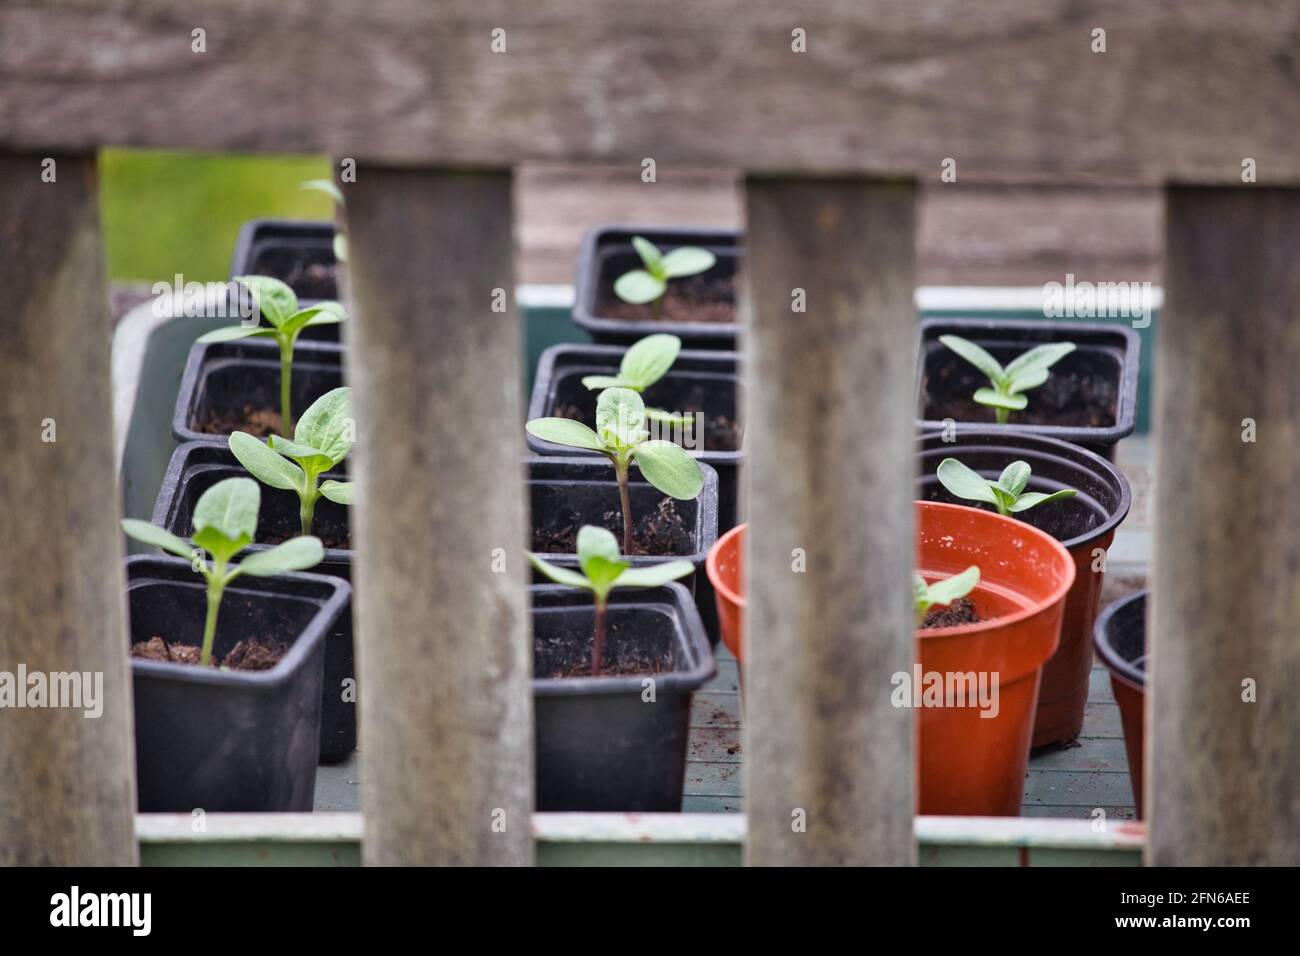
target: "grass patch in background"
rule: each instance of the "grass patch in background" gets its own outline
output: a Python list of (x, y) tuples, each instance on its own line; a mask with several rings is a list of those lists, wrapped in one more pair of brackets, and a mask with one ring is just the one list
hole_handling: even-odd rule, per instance
[(171, 280), (177, 272), (187, 281), (214, 281), (226, 279), (238, 230), (250, 218), (275, 217), (324, 220), (333, 218), (332, 204), (320, 193), (299, 190), (300, 181), (331, 176), (327, 158), (306, 156), (257, 156), (108, 149), (100, 152), (100, 202), (110, 281), (148, 283)]

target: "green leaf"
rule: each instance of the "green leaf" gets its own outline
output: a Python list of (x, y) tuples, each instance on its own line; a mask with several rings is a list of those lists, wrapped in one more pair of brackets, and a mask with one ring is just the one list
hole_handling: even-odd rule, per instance
[(1031, 468), (1026, 462), (1018, 460), (1008, 464), (999, 477), (997, 484), (1014, 499), (1023, 492), (1031, 475)]
[(601, 557), (613, 563), (621, 560), (617, 540), (611, 532), (598, 526), (582, 525), (576, 537), (576, 548), (580, 566), (586, 571), (586, 562), (592, 558)]
[(265, 276), (240, 276), (234, 279), (248, 289), (260, 315), (271, 326), (278, 329), (298, 310), (298, 302), (295, 294), (289, 286), (280, 280)]
[(340, 262), (347, 262), (348, 258), (348, 243), (347, 236), (340, 232), (335, 234), (333, 241), (333, 249), (336, 259)]
[(936, 472), (936, 476), (945, 489), (958, 498), (996, 504), (998, 500), (989, 486), (989, 482), (976, 472), (956, 459), (950, 457), (942, 460)]
[(1014, 379), (1032, 372), (1046, 371), (1067, 354), (1075, 350), (1076, 344), (1069, 342), (1040, 345), (1023, 353), (1008, 364), (1005, 370), (1006, 377)]
[(715, 255), (707, 250), (696, 247), (682, 247), (673, 250), (663, 256), (662, 266), (666, 279), (685, 277), (702, 273), (713, 267), (716, 261)]
[(336, 465), (348, 455), (352, 447), (351, 434), (354, 427), (352, 416), (351, 389), (345, 386), (331, 390), (320, 397), (301, 415), (295, 429), (294, 441), (317, 450)]
[(341, 206), (345, 206), (345, 200), (340, 188), (330, 179), (314, 179), (300, 183), (300, 190), (315, 191), (323, 193), (330, 197), (335, 203)]
[(676, 499), (687, 500), (696, 498), (703, 488), (704, 476), (698, 462), (675, 443), (663, 440), (641, 442), (633, 451), (633, 457), (647, 481), (662, 492)]
[(324, 550), (321, 540), (314, 536), (300, 536), (285, 542), (267, 551), (254, 553), (245, 558), (238, 566), (241, 573), (257, 576), (267, 576), (290, 571), (304, 570), (316, 566), (324, 557)]
[(642, 588), (657, 587), (689, 575), (695, 569), (690, 561), (676, 560), (658, 564), (640, 567), (628, 568), (614, 581), (614, 588), (631, 587)]
[(215, 527), (206, 527), (195, 532), (193, 539), (195, 544), (209, 552), (215, 560), (223, 562), (228, 560), (252, 542), (252, 535), (244, 534), (233, 537), (228, 536)]
[(526, 430), (536, 438), (567, 446), (606, 452), (606, 447), (597, 434), (585, 424), (567, 418), (548, 417), (533, 420), (526, 423)]
[(191, 558), (194, 546), (189, 542), (159, 527), (138, 519), (123, 519), (121, 523), (124, 532), (130, 537), (145, 544), (150, 545), (184, 558)]
[(1013, 394), (1024, 392), (1037, 387), (1046, 382), (1050, 374), (1047, 370), (1039, 370), (1020, 374), (1010, 381), (1006, 389), (1008, 393)]
[(639, 394), (629, 389), (621, 388), (610, 388), (601, 392), (598, 398), (596, 413), (596, 433), (606, 446), (617, 448), (629, 448), (647, 437), (644, 428), (645, 414), (644, 403)]
[(232, 477), (218, 482), (200, 496), (193, 513), (193, 524), (196, 534), (206, 528), (212, 528), (220, 532), (227, 538), (233, 540), (245, 535), (251, 540), (256, 533), (258, 514), (260, 507), (260, 487), (252, 478)]
[(1041, 504), (1073, 497), (1078, 493), (1073, 489), (1064, 489), (1048, 494), (1036, 492), (1025, 493), (1008, 509), (1013, 513), (1019, 513)]
[(630, 566), (627, 561), (610, 561), (603, 557), (596, 556), (590, 558), (585, 573), (592, 586), (594, 592), (598, 595), (607, 595), (617, 580)]
[(250, 434), (242, 432), (233, 432), (228, 439), (229, 448), (241, 465), (256, 478), (271, 487), (284, 490), (300, 491), (306, 487), (306, 477), (302, 470)]
[(641, 260), (647, 272), (658, 279), (664, 279), (662, 263), (664, 258), (658, 247), (643, 237), (634, 235), (631, 239), (631, 244)]
[(532, 552), (526, 552), (530, 562), (537, 571), (555, 583), (571, 587), (590, 591), (594, 590), (591, 582), (579, 572), (550, 563)]
[(929, 605), (928, 590), (928, 585), (923, 576), (916, 572), (913, 572), (913, 591), (914, 603), (918, 611), (922, 615)]
[(313, 306), (296, 311), (284, 321), (280, 328), (281, 332), (286, 335), (294, 334), (309, 325), (319, 325), (336, 324), (346, 319), (346, 315), (336, 303), (320, 303)]
[(305, 472), (319, 473), (330, 468), (334, 463), (332, 458), (314, 447), (296, 442), (278, 435), (272, 435), (267, 438), (267, 443), (270, 448), (281, 455), (294, 459)]
[(590, 375), (583, 377), (581, 381), (584, 387), (590, 390), (601, 390), (613, 387), (623, 387), (638, 390), (636, 384), (622, 378), (603, 375)]
[(980, 578), (980, 572), (978, 566), (971, 566), (959, 574), (927, 585), (927, 595), (931, 604), (947, 605), (960, 598), (964, 597), (971, 592), (978, 583)]
[(1023, 410), (1028, 404), (1028, 398), (1022, 394), (1008, 395), (991, 388), (984, 387), (977, 390), (974, 394), (973, 398), (976, 402), (990, 407), (1017, 410)]
[(252, 336), (273, 336), (277, 330), (263, 326), (248, 326), (236, 325), (222, 327), (211, 331), (199, 337), (196, 341), (202, 343), (211, 343), (235, 340)]
[(676, 414), (663, 409), (646, 407), (646, 418), (663, 424), (687, 426), (692, 423), (694, 416), (688, 413)]
[(616, 295), (622, 300), (631, 304), (643, 304), (653, 301), (663, 295), (667, 287), (664, 281), (643, 270), (632, 270), (616, 278), (613, 288)]
[(341, 482), (334, 480), (327, 480), (320, 485), (320, 492), (326, 499), (342, 505), (353, 505), (353, 490), (354, 482)]
[(984, 349), (974, 343), (955, 335), (943, 335), (938, 338), (941, 343), (974, 366), (996, 384), (1006, 380), (1006, 373), (998, 361)]
[(681, 350), (681, 341), (677, 336), (668, 334), (653, 334), (643, 338), (629, 347), (621, 360), (619, 378), (631, 383), (628, 387), (641, 391), (659, 381), (672, 366)]

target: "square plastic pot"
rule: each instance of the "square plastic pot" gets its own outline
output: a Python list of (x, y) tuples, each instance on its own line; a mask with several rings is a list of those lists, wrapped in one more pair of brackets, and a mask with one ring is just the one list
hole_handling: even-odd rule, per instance
[[(537, 676), (533, 679), (536, 758), (536, 802), (538, 811), (678, 812), (681, 807), (692, 694), (715, 675), (716, 664), (698, 614), (687, 590), (676, 582), (656, 589), (616, 591), (610, 596), (605, 654), (607, 667), (614, 667), (630, 653), (662, 661), (663, 672), (641, 676), (559, 677)], [(543, 675), (566, 662), (589, 660), (594, 610), (588, 593), (553, 585), (530, 586), (535, 675)]]
[(937, 432), (923, 437), (920, 444), (918, 498), (967, 505), (975, 503), (955, 498), (940, 483), (934, 473), (943, 459), (952, 456), (990, 480), (996, 480), (1006, 466), (1017, 459), (1027, 462), (1033, 471), (1027, 490), (1048, 493), (1071, 487), (1078, 492), (1075, 497), (1022, 512), (1014, 517), (1051, 535), (1064, 545), (1075, 564), (1076, 574), (1065, 603), (1059, 647), (1043, 668), (1032, 741), (1033, 748), (1073, 740), (1082, 731), (1092, 665), (1093, 629), (1104, 579), (1104, 562), (1097, 563), (1098, 551), (1104, 556), (1131, 504), (1131, 488), (1122, 473), (1103, 457), (1078, 446), (1040, 436), (961, 428), (950, 442)]
[(1143, 779), (1145, 679), (1147, 658), (1146, 613), (1149, 591), (1141, 590), (1128, 595), (1107, 606), (1096, 621), (1094, 639), (1098, 654), (1109, 671), (1114, 695), (1120, 711), (1130, 778), (1138, 818), (1143, 819), (1144, 796)]
[[(172, 432), (175, 440), (226, 443), (228, 435), (202, 431), (202, 424), (211, 413), (234, 413), (248, 406), (279, 411), (280, 364), (278, 346), (271, 340), (260, 337), (219, 343), (194, 343), (184, 369), (173, 415)], [(301, 415), (311, 403), (325, 393), (344, 384), (341, 347), (332, 343), (299, 341), (295, 347), (291, 378), (292, 404), (295, 416)]]
[[(958, 434), (964, 426), (1012, 434), (1035, 434), (1079, 444), (1113, 460), (1115, 443), (1135, 430), (1141, 340), (1136, 331), (1125, 326), (1093, 323), (1070, 323), (1046, 320), (934, 319), (921, 321), (917, 384), (917, 420), (922, 431), (944, 429), (946, 416), (956, 422)], [(975, 403), (970, 397), (987, 380), (978, 370), (941, 344), (938, 337), (949, 334), (961, 336), (986, 349), (1003, 364), (1034, 346), (1067, 340), (1079, 346), (1053, 366), (1050, 382), (1028, 393), (1028, 412), (1050, 410), (1061, 417), (1061, 424), (1035, 424), (1023, 422), (1023, 413), (1012, 412), (1006, 425), (996, 425), (993, 410)], [(1110, 405), (1106, 419), (1084, 423), (1083, 403), (1093, 397)], [(960, 413), (943, 416), (939, 411), (960, 409)]]
[[(301, 304), (325, 300), (342, 301), (342, 296), (336, 276), (337, 261), (333, 249), (335, 226), (332, 222), (273, 219), (254, 219), (243, 224), (237, 238), (231, 264), (229, 278), (247, 275), (265, 275), (285, 281), (297, 295)], [(338, 324), (304, 329), (303, 338), (310, 340), (338, 342), (340, 331)]]
[[(735, 450), (716, 449), (716, 433), (706, 425), (720, 417), (737, 424), (744, 400), (736, 352), (683, 350), (669, 373), (643, 394), (647, 405), (678, 411), (704, 411), (706, 423), (703, 451), (691, 452), (700, 462), (712, 466), (718, 473), (718, 518), (720, 535), (736, 524), (739, 469), (743, 459), (743, 429), (741, 446)], [(598, 393), (583, 386), (580, 379), (589, 374), (615, 374), (626, 348), (621, 346), (558, 345), (545, 350), (540, 358), (527, 415), (528, 420), (556, 415), (556, 410), (568, 407), (579, 411), (585, 423), (593, 426)], [(590, 456), (590, 452), (546, 442), (526, 433), (527, 447), (535, 454), (545, 456)]]
[[(611, 463), (605, 458), (574, 458), (560, 456), (530, 459), (526, 462), (530, 508), (529, 512), (534, 541), (530, 546), (537, 550), (537, 536), (570, 528), (575, 530), (586, 524), (602, 526), (622, 539), (621, 511), (618, 487)], [(629, 489), (634, 521), (639, 522), (668, 501), (683, 524), (671, 548), (660, 553), (630, 556), (631, 565), (639, 567), (680, 559), (689, 560), (697, 570), (679, 582), (693, 595), (711, 641), (716, 644), (718, 633), (712, 588), (703, 572), (704, 562), (718, 534), (718, 478), (715, 470), (703, 462), (704, 487), (697, 499), (682, 501), (670, 499), (632, 471)], [(542, 556), (550, 563), (577, 569), (577, 553), (541, 552)], [(535, 571), (532, 579), (537, 583), (546, 583)]]
[[(585, 330), (599, 343), (629, 344), (647, 335), (658, 332), (674, 334), (681, 338), (687, 349), (735, 349), (738, 322), (678, 321), (650, 319), (650, 306), (642, 307), (647, 318), (617, 318), (602, 314), (602, 304), (613, 298), (612, 287), (619, 275), (643, 265), (631, 243), (632, 236), (642, 236), (665, 252), (681, 246), (698, 246), (713, 252), (717, 260), (712, 269), (702, 275), (700, 282), (734, 279), (741, 263), (741, 234), (736, 230), (619, 226), (600, 226), (587, 232), (580, 248), (575, 285), (574, 323)], [(693, 277), (686, 277), (673, 283), (690, 283)], [(735, 305), (734, 284), (730, 302)]]
[[(312, 807), (319, 736), (322, 674), (325, 638), (350, 599), (350, 587), (346, 581), (315, 574), (293, 573), (268, 578), (240, 577), (227, 588), (218, 617), (214, 653), (223, 656), (244, 636), (270, 637), (291, 644), (288, 654), (272, 669), (261, 672), (235, 672), (132, 658), (139, 809), (143, 812), (188, 812), (198, 807), (211, 812), (309, 811)], [(172, 643), (201, 644), (206, 608), (206, 584), (186, 560), (169, 557), (134, 556), (126, 559), (130, 640), (133, 644), (160, 635)]]

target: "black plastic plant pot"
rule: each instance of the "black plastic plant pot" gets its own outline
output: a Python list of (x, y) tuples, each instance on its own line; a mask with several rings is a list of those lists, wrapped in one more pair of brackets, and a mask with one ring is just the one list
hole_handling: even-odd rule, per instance
[[(1059, 322), (1051, 320), (929, 319), (922, 320), (918, 367), (917, 416), (922, 430), (942, 429), (947, 421), (1014, 434), (1039, 434), (1085, 446), (1113, 460), (1115, 444), (1135, 429), (1139, 366), (1140, 338), (1132, 328), (1119, 325)], [(1029, 406), (1023, 411), (1010, 413), (1007, 424), (997, 425), (994, 410), (974, 402), (972, 395), (988, 381), (978, 370), (938, 341), (940, 336), (952, 334), (965, 338), (986, 349), (1003, 365), (1020, 354), (1040, 344), (1069, 341), (1079, 346), (1053, 366), (1048, 382), (1026, 393)]]
[[(280, 388), (279, 350), (274, 341), (260, 337), (217, 343), (195, 343), (191, 349), (182, 377), (171, 429), (177, 441), (204, 441), (225, 444), (232, 430), (247, 430), (259, 436), (279, 430)], [(330, 343), (298, 341), (295, 348), (291, 378), (291, 399), (294, 416), (300, 416), (319, 396), (344, 384), (341, 347)]]
[(1048, 493), (1066, 488), (1076, 489), (1076, 497), (1024, 511), (1015, 517), (1053, 536), (1067, 548), (1076, 566), (1075, 580), (1066, 597), (1058, 648), (1043, 667), (1031, 745), (1037, 747), (1074, 740), (1082, 730), (1092, 664), (1092, 628), (1098, 609), (1104, 574), (1097, 570), (1097, 550), (1106, 551), (1131, 505), (1131, 489), (1125, 477), (1106, 458), (1082, 448), (1056, 439), (961, 426), (952, 436), (934, 432), (921, 438), (918, 459), (920, 476), (918, 498), (967, 505), (973, 503), (952, 496), (939, 482), (935, 473), (942, 459), (953, 457), (990, 480), (995, 480), (1009, 463), (1022, 459), (1032, 468), (1028, 490)]
[(603, 676), (562, 676), (590, 667), (594, 610), (588, 593), (553, 585), (531, 586), (533, 637), (537, 810), (547, 811), (677, 812), (681, 807), (692, 694), (715, 675), (716, 664), (697, 611), (686, 589), (676, 583), (655, 589), (614, 591), (609, 602)]
[[(527, 463), (531, 534), (530, 548), (552, 563), (577, 569), (576, 533), (584, 524), (604, 527), (622, 542), (622, 520), (618, 486), (611, 463), (605, 458), (556, 457), (528, 459)], [(634, 468), (629, 485), (634, 524), (634, 552), (629, 559), (637, 567), (681, 559), (689, 560), (697, 571), (679, 582), (693, 595), (711, 641), (716, 644), (718, 635), (713, 589), (702, 568), (718, 535), (718, 478), (715, 469), (703, 463), (704, 486), (698, 498), (688, 501), (673, 500), (642, 479)], [(541, 584), (546, 580), (534, 571), (533, 580)]]
[[(338, 266), (333, 247), (335, 226), (329, 222), (271, 219), (256, 219), (245, 223), (238, 234), (230, 270), (230, 279), (245, 275), (263, 275), (283, 280), (297, 295), (301, 304), (330, 299), (337, 302), (341, 297), (337, 273)], [(302, 334), (305, 339), (332, 342), (339, 342), (339, 325), (325, 325), (305, 329)]]
[[(680, 353), (669, 374), (644, 392), (645, 405), (686, 413), (703, 413), (702, 449), (690, 449), (700, 462), (711, 465), (718, 473), (718, 534), (728, 531), (737, 522), (737, 492), (739, 468), (743, 459), (743, 430), (738, 419), (744, 398), (735, 352), (685, 350)], [(574, 418), (594, 427), (597, 393), (582, 386), (582, 377), (593, 374), (613, 375), (617, 370), (626, 348), (619, 346), (557, 345), (544, 350), (539, 362), (527, 416), (528, 420), (550, 416)], [(588, 451), (550, 443), (525, 433), (530, 451), (543, 456), (591, 455)]]
[[(575, 288), (574, 323), (589, 333), (597, 343), (628, 343), (658, 331), (678, 335), (688, 349), (734, 349), (738, 330), (736, 278), (741, 258), (741, 234), (735, 230), (710, 230), (659, 227), (603, 226), (588, 231), (580, 248)], [(701, 275), (672, 280), (657, 319), (651, 305), (634, 305), (621, 301), (613, 292), (614, 281), (623, 273), (643, 266), (630, 240), (635, 236), (644, 237), (665, 252), (684, 246), (703, 247), (716, 255), (716, 265)]]
[[(286, 655), (268, 671), (233, 671), (132, 658), (139, 809), (143, 812), (189, 812), (196, 808), (214, 812), (311, 811), (314, 792), (325, 636), (344, 610), (351, 592), (347, 582), (315, 574), (293, 573), (268, 578), (240, 577), (226, 589), (218, 620), (213, 656), (220, 659), (243, 637), (270, 639), (290, 645)], [(206, 608), (206, 584), (186, 560), (168, 557), (134, 556), (126, 559), (131, 643), (144, 642), (158, 635), (173, 644), (201, 645)]]
[[(324, 674), (321, 692), (319, 761), (333, 764), (347, 758), (355, 749), (357, 737), (356, 694), (354, 680), (353, 622), (349, 595), (342, 610), (331, 622), (324, 641)], [(192, 534), (192, 511), (202, 493), (223, 479), (248, 475), (227, 447), (204, 442), (190, 442), (178, 446), (168, 464), (152, 518), (152, 523), (185, 538)], [(322, 498), (317, 502), (313, 530), (326, 546), (325, 558), (311, 573), (335, 576), (350, 582), (353, 553), (350, 547), (347, 508)], [(264, 550), (285, 539), (301, 533), (298, 498), (294, 492), (262, 486), (257, 541), (265, 543), (252, 545), (250, 551)]]
[(1095, 625), (1094, 640), (1098, 655), (1110, 673), (1113, 692), (1120, 711), (1130, 775), (1138, 817), (1143, 816), (1143, 772), (1145, 678), (1147, 655), (1146, 630), (1146, 615), (1149, 591), (1143, 590), (1128, 595), (1109, 605), (1103, 610)]

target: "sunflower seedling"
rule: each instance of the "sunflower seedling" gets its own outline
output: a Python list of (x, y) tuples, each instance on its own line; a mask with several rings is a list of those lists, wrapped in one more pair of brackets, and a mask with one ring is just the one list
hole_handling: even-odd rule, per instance
[[(591, 375), (582, 377), (582, 383), (588, 390), (601, 390), (613, 387), (627, 388), (640, 394), (661, 379), (671, 368), (681, 350), (681, 341), (676, 335), (657, 333), (641, 339), (628, 348), (622, 358), (617, 376)], [(690, 421), (690, 416), (678, 415), (657, 408), (646, 408), (646, 418), (671, 425), (687, 425)]]
[[(335, 203), (339, 210), (346, 210), (346, 204), (343, 194), (339, 187), (330, 179), (314, 179), (300, 183), (300, 190), (320, 192), (328, 196)], [(333, 249), (336, 259), (340, 262), (347, 262), (348, 243), (346, 234), (341, 226), (337, 226), (333, 242)]]
[(321, 496), (345, 506), (352, 503), (353, 483), (328, 480), (318, 485), (319, 476), (338, 466), (352, 449), (354, 424), (351, 413), (350, 388), (341, 387), (324, 394), (310, 406), (299, 421), (292, 440), (273, 435), (264, 443), (246, 432), (235, 432), (227, 439), (230, 449), (237, 459), (254, 477), (271, 487), (296, 492), (300, 501), (301, 530), (304, 535), (311, 533), (316, 503)]
[(936, 475), (941, 484), (955, 497), (994, 505), (999, 514), (1006, 516), (1022, 512), (1041, 504), (1070, 498), (1076, 495), (1076, 489), (1062, 489), (1051, 493), (1024, 492), (1032, 473), (1028, 463), (1018, 460), (1006, 466), (997, 481), (990, 481), (954, 458), (946, 458), (939, 464)]
[(971, 566), (961, 573), (929, 584), (919, 573), (914, 573), (914, 603), (918, 627), (923, 624), (927, 613), (932, 606), (937, 605), (945, 606), (969, 594), (979, 582), (980, 572), (978, 566)]
[(220, 328), (199, 337), (198, 342), (220, 342), (254, 336), (273, 338), (279, 346), (280, 366), (280, 410), (283, 431), (293, 431), (291, 401), (291, 378), (293, 350), (299, 334), (305, 327), (339, 323), (346, 319), (346, 313), (339, 303), (325, 301), (299, 310), (297, 297), (287, 284), (277, 279), (263, 276), (243, 276), (236, 279), (252, 296), (258, 312), (270, 325), (239, 325)]
[(1016, 357), (1005, 368), (983, 348), (968, 340), (954, 335), (941, 335), (938, 341), (972, 365), (988, 378), (991, 386), (978, 388), (972, 397), (975, 402), (993, 408), (997, 424), (1006, 424), (1011, 410), (1019, 411), (1027, 408), (1028, 398), (1022, 393), (1046, 383), (1053, 365), (1076, 348), (1075, 343), (1065, 342), (1040, 345)]
[(605, 529), (588, 525), (579, 529), (576, 545), (580, 571), (557, 566), (528, 551), (528, 558), (537, 571), (555, 583), (592, 592), (595, 606), (595, 620), (592, 638), (592, 676), (599, 676), (602, 668), (609, 592), (619, 587), (642, 588), (657, 587), (686, 576), (694, 570), (690, 561), (678, 560), (634, 569), (620, 554), (615, 537)]
[(615, 279), (613, 290), (618, 297), (629, 304), (653, 303), (653, 318), (657, 319), (661, 313), (663, 299), (670, 280), (700, 274), (711, 268), (717, 260), (714, 254), (703, 248), (684, 246), (663, 254), (653, 243), (640, 236), (633, 236), (631, 243), (641, 260), (644, 268), (631, 270)]
[(609, 458), (614, 467), (619, 488), (623, 522), (623, 552), (632, 554), (633, 524), (630, 504), (629, 467), (634, 460), (648, 483), (676, 500), (692, 500), (700, 494), (704, 480), (699, 464), (678, 445), (667, 440), (649, 440), (644, 426), (646, 415), (643, 401), (636, 392), (625, 387), (606, 388), (598, 397), (595, 430), (580, 422), (565, 418), (551, 417), (535, 419), (526, 423), (526, 430), (539, 439), (571, 447), (597, 452)]
[(253, 479), (237, 477), (223, 480), (212, 486), (199, 498), (193, 513), (193, 539), (187, 541), (145, 521), (130, 519), (123, 520), (122, 528), (129, 537), (191, 561), (207, 581), (207, 610), (200, 656), (200, 667), (210, 667), (219, 607), (226, 586), (239, 575), (267, 576), (314, 567), (325, 555), (320, 540), (310, 536), (297, 537), (266, 551), (249, 555), (239, 565), (230, 565), (230, 559), (254, 541), (260, 505), (260, 488)]

